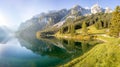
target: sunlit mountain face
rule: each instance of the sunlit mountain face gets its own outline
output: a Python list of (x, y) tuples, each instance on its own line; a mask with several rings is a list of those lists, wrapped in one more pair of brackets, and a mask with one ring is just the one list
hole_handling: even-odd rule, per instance
[(0, 0), (0, 67), (60, 67), (58, 66), (65, 67), (97, 67), (95, 66), (103, 67), (101, 66), (108, 67), (119, 67), (120, 65), (120, 22), (119, 24), (120, 16), (120, 6), (117, 7), (117, 5), (120, 5), (120, 0), (67, 0)]

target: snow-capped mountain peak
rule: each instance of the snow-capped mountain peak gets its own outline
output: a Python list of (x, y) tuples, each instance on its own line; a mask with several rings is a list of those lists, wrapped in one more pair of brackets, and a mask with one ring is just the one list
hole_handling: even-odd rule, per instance
[(88, 10), (91, 8), (87, 7), (83, 7)]
[(78, 5), (75, 5), (71, 8), (82, 8)]
[(86, 9), (78, 5), (74, 5), (76, 6), (72, 6), (74, 7), (70, 9), (71, 13), (71, 15), (77, 15), (75, 14), (79, 15), (83, 15), (91, 13), (90, 12), (90, 10), (88, 9)]
[(111, 13), (112, 11), (113, 10), (108, 7), (105, 8), (105, 13)]
[(92, 6), (91, 9), (91, 13), (94, 14), (101, 12), (102, 12), (102, 8), (97, 4), (96, 4)]
[[(66, 19), (70, 18), (74, 18), (78, 16), (87, 16), (101, 12), (108, 13), (112, 12), (113, 11), (109, 8), (104, 9), (99, 6), (98, 4), (94, 4), (91, 8), (87, 8), (87, 9), (82, 7), (78, 5), (73, 6), (71, 9), (64, 9), (57, 11), (53, 11), (46, 13), (42, 13), (35, 16), (29, 20), (25, 22), (20, 25), (19, 30), (23, 30), (28, 28), (28, 30), (30, 26), (30, 28), (33, 27), (31, 28), (36, 30), (35, 31), (44, 29), (49, 27), (53, 27), (51, 26), (59, 28), (60, 27), (65, 23)], [(31, 29), (30, 30), (31, 32)]]

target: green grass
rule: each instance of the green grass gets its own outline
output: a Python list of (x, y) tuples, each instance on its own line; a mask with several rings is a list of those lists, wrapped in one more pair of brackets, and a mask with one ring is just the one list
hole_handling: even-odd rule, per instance
[(90, 34), (85, 36), (82, 34), (82, 30), (81, 29), (77, 29), (75, 34), (73, 35), (72, 35), (69, 33), (60, 34), (58, 31), (55, 35), (57, 38), (62, 38), (71, 39), (75, 39), (84, 40), (82, 39), (86, 40), (91, 39), (91, 36), (90, 36), (92, 33), (92, 35), (96, 35), (103, 34), (105, 33), (107, 29), (103, 29), (97, 30), (94, 25), (87, 27), (88, 29), (88, 34)]
[[(94, 34), (97, 33), (95, 34), (100, 33), (105, 33), (106, 31), (106, 29), (103, 29), (97, 30), (94, 25), (87, 27), (88, 29), (88, 33), (93, 34)], [(82, 31), (83, 30), (80, 29), (76, 30), (76, 33), (82, 33)]]
[(119, 38), (107, 37), (99, 36), (98, 39), (102, 40), (106, 40), (106, 42), (105, 43), (96, 45), (95, 47), (88, 52), (84, 54), (84, 55), (73, 60), (62, 66), (65, 67), (120, 67), (120, 39)]
[[(66, 64), (65, 64), (60, 67), (120, 67), (120, 38), (117, 38), (111, 37), (105, 34), (107, 30), (108, 29), (103, 29), (97, 30), (94, 25), (90, 26), (88, 28), (88, 33), (93, 35), (98, 36), (95, 38), (104, 42), (104, 43), (96, 45), (96, 46), (82, 56), (79, 57), (71, 61)], [(59, 36), (64, 38), (64, 37), (68, 36), (66, 37), (76, 38), (80, 39), (82, 31), (83, 30), (80, 29), (76, 30), (77, 35), (72, 36), (69, 34), (62, 34), (62, 35), (58, 33), (57, 32), (58, 38)]]

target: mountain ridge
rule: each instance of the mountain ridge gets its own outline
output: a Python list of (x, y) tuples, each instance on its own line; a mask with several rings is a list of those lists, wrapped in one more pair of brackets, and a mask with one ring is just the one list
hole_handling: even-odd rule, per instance
[(45, 30), (52, 27), (53, 29), (55, 27), (56, 28), (61, 26), (65, 23), (66, 19), (70, 17), (75, 18), (77, 16), (87, 16), (101, 12), (105, 13), (109, 13), (113, 11), (109, 9), (105, 9), (101, 8), (98, 4), (96, 4), (92, 6), (91, 9), (87, 9), (82, 7), (78, 5), (76, 5), (73, 7), (67, 10), (68, 9), (63, 9), (56, 11), (51, 11), (47, 13), (43, 13), (33, 16), (32, 18), (21, 24), (18, 31), (20, 32), (24, 32), (24, 30), (28, 29), (27, 31), (29, 32), (29, 28), (30, 28), (30, 32), (32, 32), (33, 29), (35, 31), (33, 32), (42, 31), (40, 30)]

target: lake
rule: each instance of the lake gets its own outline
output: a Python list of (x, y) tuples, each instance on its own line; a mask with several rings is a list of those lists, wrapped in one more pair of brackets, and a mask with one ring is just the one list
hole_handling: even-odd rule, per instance
[(59, 39), (53, 37), (47, 38), (43, 38), (39, 39), (35, 38), (21, 38), (11, 37), (13, 38), (8, 38), (0, 39), (0, 67), (55, 67), (63, 64), (66, 63), (71, 60), (79, 56), (81, 56), (92, 48), (97, 44), (100, 42), (98, 41), (88, 41), (72, 40), (68, 40), (59, 38)]

